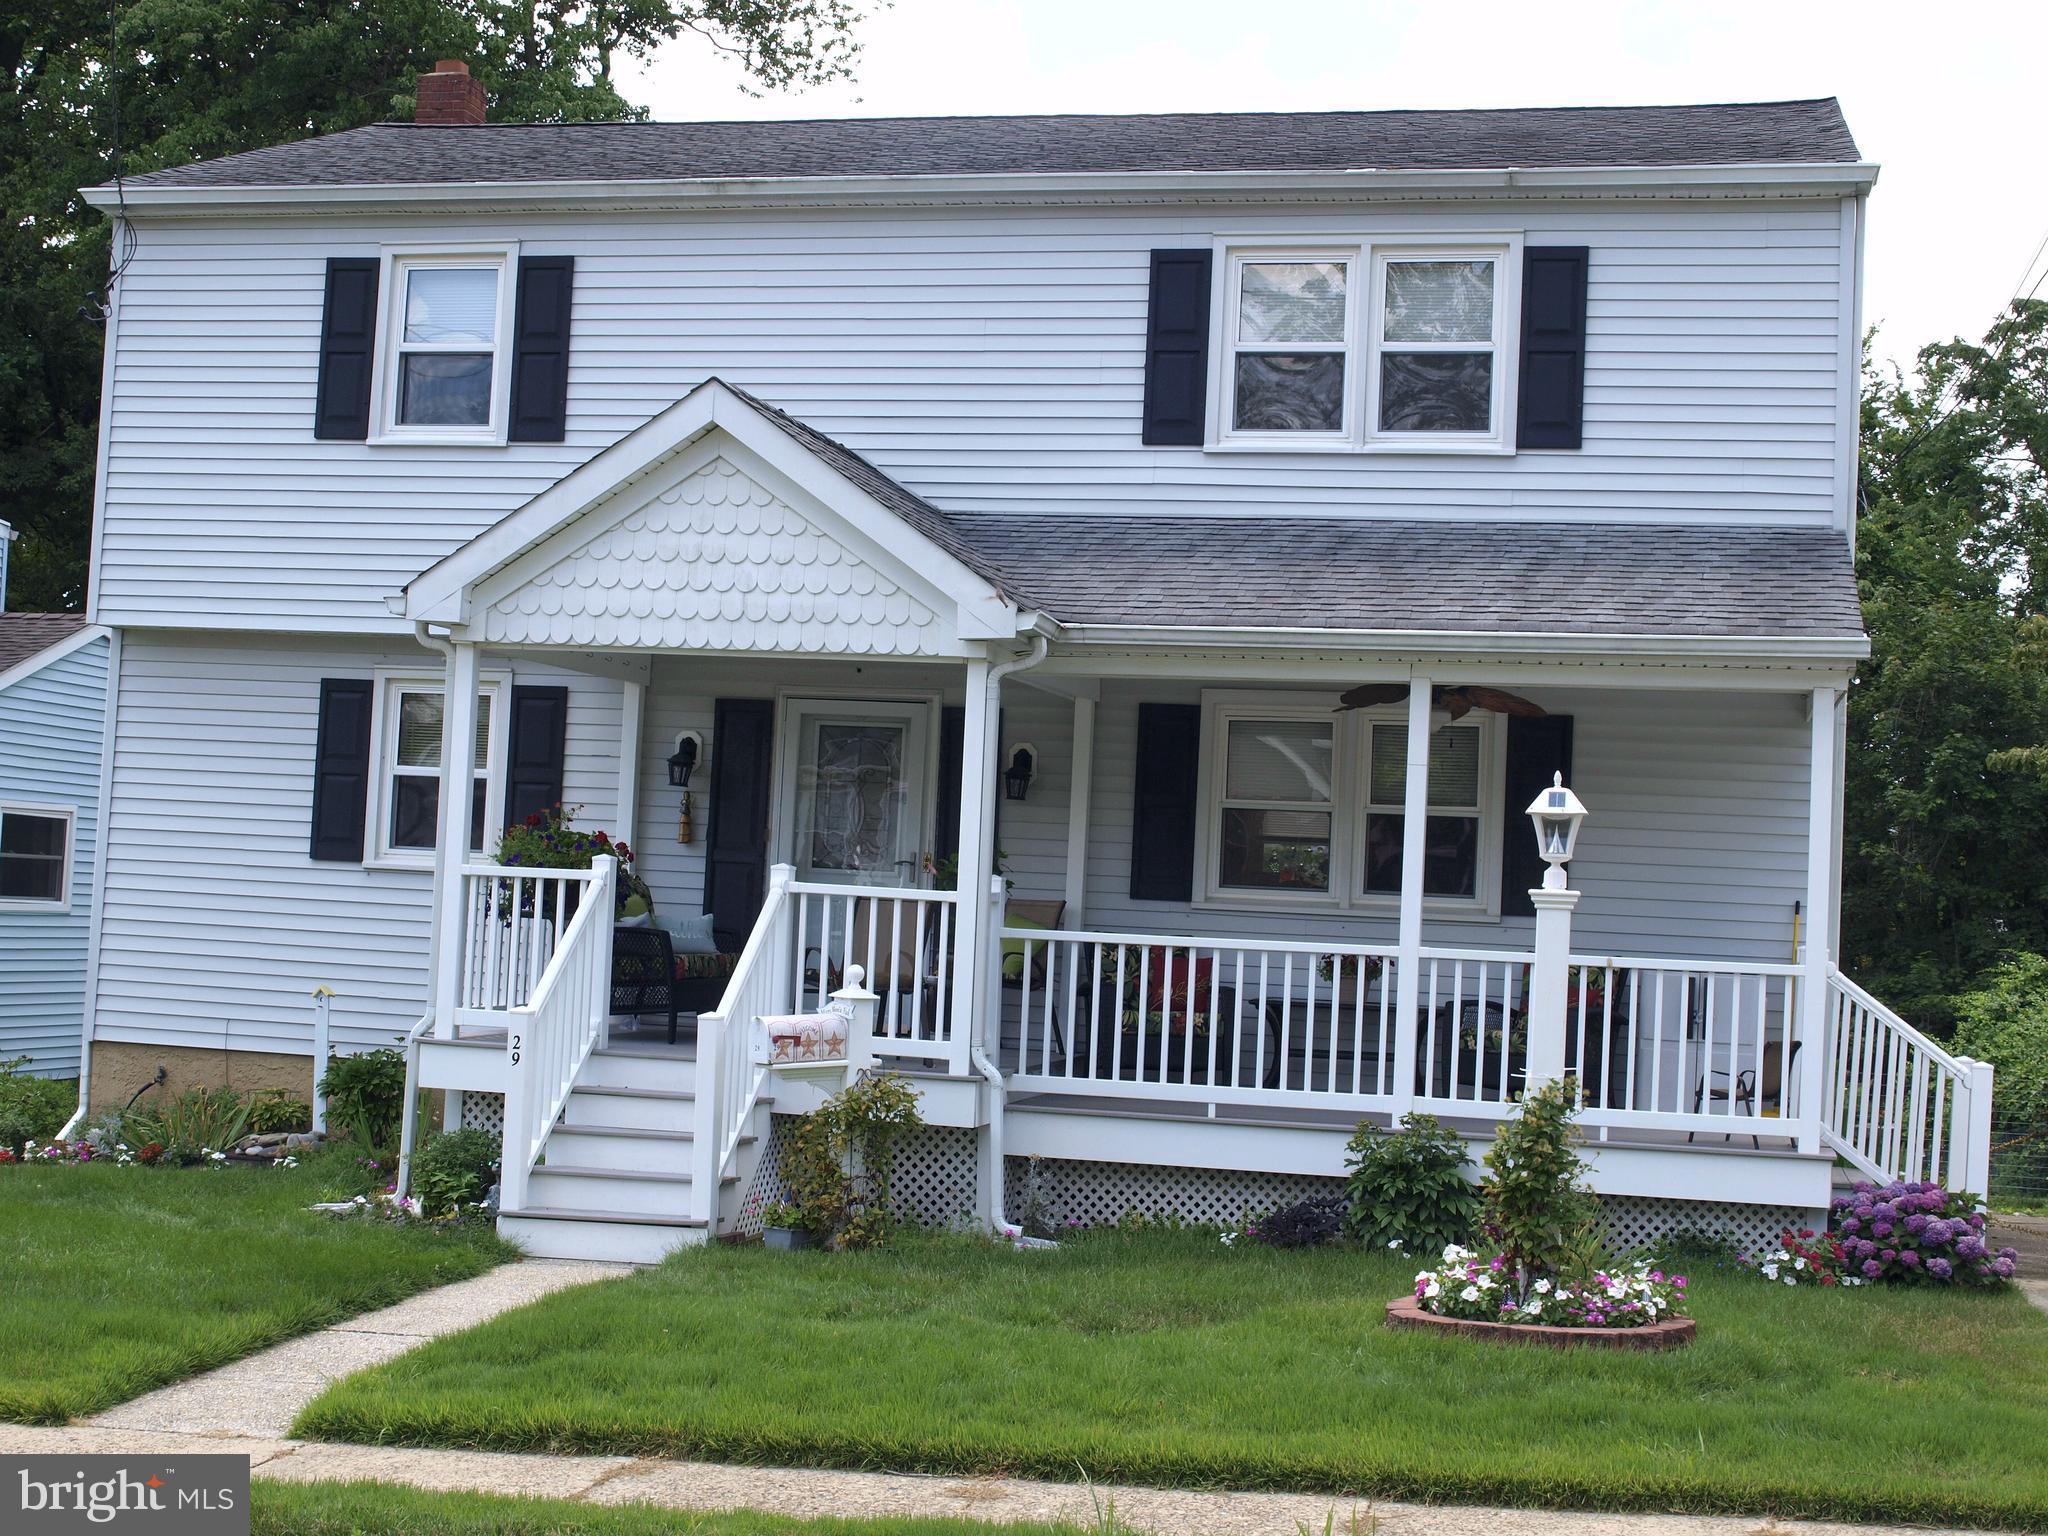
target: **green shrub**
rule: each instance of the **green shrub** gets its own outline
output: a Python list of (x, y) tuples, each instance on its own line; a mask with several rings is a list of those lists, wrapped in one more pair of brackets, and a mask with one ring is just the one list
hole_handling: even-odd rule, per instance
[(24, 1141), (47, 1141), (61, 1129), (77, 1105), (77, 1082), (34, 1076), (27, 1073), (28, 1057), (0, 1061), (0, 1145), (19, 1153)]
[(283, 1089), (274, 1088), (257, 1095), (251, 1106), (250, 1128), (253, 1133), (264, 1135), (285, 1132), (307, 1132), (311, 1124), (311, 1106)]
[(163, 1148), (162, 1160), (173, 1164), (198, 1161), (207, 1152), (229, 1152), (247, 1133), (253, 1101), (229, 1087), (209, 1088), (193, 1087), (180, 1095), (130, 1109), (123, 1117), (122, 1136), (129, 1146), (138, 1148), (154, 1143)]
[(1377, 1249), (1399, 1242), (1404, 1250), (1433, 1258), (1447, 1245), (1468, 1243), (1477, 1229), (1480, 1212), (1479, 1192), (1462, 1174), (1468, 1160), (1463, 1140), (1428, 1114), (1409, 1114), (1398, 1131), (1385, 1131), (1362, 1121), (1347, 1146), (1349, 1208), (1345, 1224), (1347, 1234)]
[(894, 1223), (890, 1192), (895, 1153), (903, 1137), (922, 1124), (916, 1092), (901, 1075), (887, 1072), (864, 1074), (808, 1115), (801, 1116), (781, 1156), (781, 1169), (805, 1227), (826, 1242), (851, 1249), (884, 1244)]
[(411, 1192), (429, 1218), (459, 1213), (462, 1207), (479, 1202), (494, 1182), (500, 1147), (498, 1139), (479, 1129), (465, 1128), (435, 1135), (413, 1157), (411, 1169)]
[(386, 1148), (396, 1143), (403, 1112), (406, 1070), (404, 1053), (394, 1047), (351, 1056), (331, 1058), (318, 1086), (327, 1101), (328, 1116), (338, 1126), (373, 1148)]
[(2011, 952), (1983, 978), (1983, 987), (1956, 999), (1957, 1026), (1953, 1046), (1956, 1052), (1994, 1065), (1994, 1098), (2001, 1118), (2048, 1120), (2048, 958), (2033, 953)]
[(1501, 1123), (1485, 1160), (1487, 1173), (1483, 1188), (1483, 1230), (1521, 1281), (1537, 1275), (1556, 1275), (1583, 1253), (1598, 1216), (1597, 1200), (1583, 1182), (1585, 1166), (1575, 1147), (1579, 1136), (1572, 1120), (1578, 1109), (1578, 1084), (1572, 1079), (1548, 1081), (1527, 1092), (1512, 1115)]

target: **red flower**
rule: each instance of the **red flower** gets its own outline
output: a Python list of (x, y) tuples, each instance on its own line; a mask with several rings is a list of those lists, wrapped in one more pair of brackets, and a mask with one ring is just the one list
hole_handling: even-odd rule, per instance
[(529, 815), (525, 820), (525, 825), (529, 828), (537, 828), (541, 825), (542, 817), (537, 813)]
[(608, 834), (603, 831), (599, 831), (594, 834), (596, 844), (603, 846), (609, 846), (609, 841)]

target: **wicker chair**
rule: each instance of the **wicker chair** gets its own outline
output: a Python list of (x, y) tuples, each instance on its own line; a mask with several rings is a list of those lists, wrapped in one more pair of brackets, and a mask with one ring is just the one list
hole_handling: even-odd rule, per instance
[(661, 928), (648, 926), (618, 927), (614, 929), (610, 1011), (616, 1016), (666, 1015), (668, 1044), (677, 1042), (679, 1004), (672, 936)]

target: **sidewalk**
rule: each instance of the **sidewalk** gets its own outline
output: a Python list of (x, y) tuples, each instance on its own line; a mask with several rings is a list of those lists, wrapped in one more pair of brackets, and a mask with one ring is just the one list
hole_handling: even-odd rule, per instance
[[(1333, 1509), (1338, 1536), (1349, 1536), (1354, 1509), (1360, 1535), (1375, 1528), (1378, 1536), (1871, 1536), (1901, 1528), (1733, 1517), (1592, 1513), (1417, 1505), (1313, 1495), (1181, 1491), (1036, 1482), (1020, 1479), (931, 1476), (754, 1467), (657, 1459), (495, 1453), (313, 1443), (263, 1437), (197, 1435), (88, 1425), (63, 1428), (0, 1425), (0, 1455), (42, 1452), (150, 1454), (233, 1451), (249, 1455), (257, 1478), (286, 1481), (371, 1480), (442, 1491), (472, 1491), (612, 1505), (639, 1502), (676, 1510), (707, 1511), (743, 1508), (800, 1518), (925, 1517), (951, 1516), (993, 1521), (1065, 1521), (1093, 1525), (1097, 1499), (1113, 1502), (1120, 1521), (1159, 1536), (1292, 1536), (1302, 1527), (1319, 1534)], [(1958, 1532), (1915, 1526), (1925, 1536), (1964, 1536)]]

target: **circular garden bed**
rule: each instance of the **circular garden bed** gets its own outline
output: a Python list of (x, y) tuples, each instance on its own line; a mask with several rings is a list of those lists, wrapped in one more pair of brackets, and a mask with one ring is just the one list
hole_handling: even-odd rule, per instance
[(1618, 1328), (1563, 1327), (1529, 1323), (1508, 1324), (1443, 1316), (1424, 1311), (1417, 1298), (1402, 1297), (1387, 1303), (1387, 1323), (1390, 1328), (1427, 1330), (1483, 1337), (1498, 1342), (1539, 1344), (1562, 1348), (1595, 1348), (1654, 1351), (1682, 1348), (1694, 1341), (1696, 1332), (1693, 1318), (1677, 1317), (1638, 1326)]

